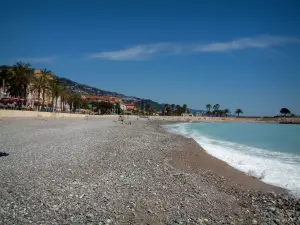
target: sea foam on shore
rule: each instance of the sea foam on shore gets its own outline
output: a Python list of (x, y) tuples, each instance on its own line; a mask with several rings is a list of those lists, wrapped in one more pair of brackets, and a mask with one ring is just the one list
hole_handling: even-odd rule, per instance
[(211, 155), (226, 162), (233, 167), (251, 176), (255, 176), (265, 182), (274, 185), (290, 190), (292, 194), (298, 197), (300, 196), (300, 155), (292, 154), (284, 152), (268, 151), (267, 149), (255, 147), (241, 143), (220, 139), (207, 134), (201, 130), (197, 124), (184, 123), (178, 124), (168, 125), (169, 131), (179, 134), (186, 136), (184, 137), (192, 138), (206, 150)]

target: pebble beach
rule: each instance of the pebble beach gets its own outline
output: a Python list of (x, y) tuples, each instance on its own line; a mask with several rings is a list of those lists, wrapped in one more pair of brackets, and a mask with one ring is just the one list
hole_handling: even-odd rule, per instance
[(132, 118), (122, 123), (115, 118), (91, 119), (33, 119), (0, 119), (0, 152), (6, 152), (6, 156), (0, 157), (0, 224), (300, 224), (300, 201), (287, 193), (284, 189), (263, 183), (258, 179), (248, 176), (225, 163), (207, 154), (205, 150), (191, 139), (167, 132), (165, 125), (171, 122)]

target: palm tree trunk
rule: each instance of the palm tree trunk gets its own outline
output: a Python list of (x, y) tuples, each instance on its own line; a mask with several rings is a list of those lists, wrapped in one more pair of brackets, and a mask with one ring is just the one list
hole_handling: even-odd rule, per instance
[(52, 96), (52, 108), (54, 108), (54, 98), (56, 97)]
[(55, 111), (57, 108), (57, 102), (58, 96), (56, 96), (55, 103)]
[(38, 92), (38, 112), (40, 109), (40, 99), (41, 89), (39, 89)]
[(42, 108), (44, 108), (45, 98), (45, 89), (43, 89), (42, 100)]
[(26, 106), (27, 100), (27, 85), (24, 85), (24, 93), (25, 97), (24, 95), (24, 102)]
[(61, 95), (60, 100), (60, 108), (62, 112), (63, 110), (63, 97)]

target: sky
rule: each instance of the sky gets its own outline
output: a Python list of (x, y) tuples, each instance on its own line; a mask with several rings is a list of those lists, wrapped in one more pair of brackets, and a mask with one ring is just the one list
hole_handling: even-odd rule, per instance
[(137, 1), (71, 1), (67, 0), (23, 1), (10, 0), (1, 3), (0, 24), (1, 28), (0, 41), (0, 65), (11, 65), (19, 60), (30, 63), (34, 68), (47, 68), (58, 76), (63, 77), (98, 88), (137, 97), (148, 98), (161, 103), (187, 104), (189, 108), (204, 109), (206, 104), (220, 104), (221, 108), (228, 108), (232, 111), (240, 107), (246, 115), (277, 115), (281, 107), (286, 107), (296, 114), (300, 114), (300, 0), (237, 1), (233, 0), (223, 1), (216, 0), (196, 1), (145, 1), (141, 0)]

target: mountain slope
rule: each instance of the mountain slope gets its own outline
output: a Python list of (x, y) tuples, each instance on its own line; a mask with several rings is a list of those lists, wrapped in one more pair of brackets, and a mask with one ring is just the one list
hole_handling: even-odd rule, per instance
[(101, 96), (112, 96), (121, 98), (126, 101), (126, 100), (131, 101), (138, 102), (142, 102), (142, 106), (148, 104), (153, 108), (157, 110), (160, 110), (160, 104), (157, 102), (153, 101), (150, 99), (144, 99), (136, 97), (126, 96), (126, 95), (115, 92), (108, 91), (93, 87), (83, 84), (78, 83), (66, 78), (60, 78), (58, 77), (59, 80), (61, 84), (62, 84), (68, 89), (74, 92), (76, 92), (82, 94), (92, 95)]

